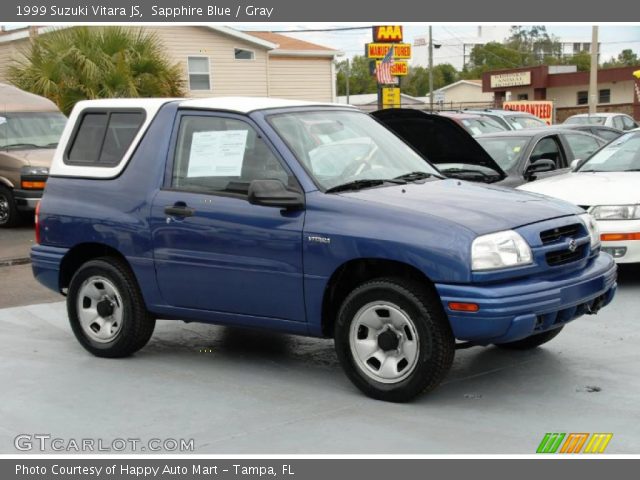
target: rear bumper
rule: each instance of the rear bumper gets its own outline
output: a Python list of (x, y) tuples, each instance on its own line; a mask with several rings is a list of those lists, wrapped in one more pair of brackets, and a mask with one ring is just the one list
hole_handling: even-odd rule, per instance
[[(580, 316), (607, 305), (613, 298), (616, 288), (617, 269), (615, 263), (610, 255), (601, 253), (583, 270), (551, 279), (532, 278), (483, 286), (436, 284), (443, 306), (449, 318), (455, 337), (461, 340), (471, 341), (483, 344), (512, 342), (548, 330), (562, 326)], [(480, 306), (478, 312), (464, 312), (452, 311), (448, 306), (449, 302), (475, 303)]]
[(13, 193), (17, 209), (21, 211), (34, 211), (38, 203), (41, 199), (43, 194), (43, 190), (25, 190), (15, 189)]
[(39, 245), (34, 245), (31, 250), (31, 256), (32, 270), (35, 278), (42, 284), (48, 288), (55, 291), (60, 292), (59, 284), (60, 276), (60, 268), (62, 260), (68, 251), (68, 249)]

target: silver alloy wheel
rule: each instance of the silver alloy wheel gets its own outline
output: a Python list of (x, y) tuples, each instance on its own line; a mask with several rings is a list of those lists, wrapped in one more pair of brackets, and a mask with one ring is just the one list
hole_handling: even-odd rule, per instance
[(356, 314), (351, 324), (349, 338), (351, 352), (356, 363), (362, 372), (370, 378), (378, 382), (390, 384), (402, 381), (412, 373), (417, 364), (419, 352), (419, 340), (415, 326), (409, 316), (396, 305), (386, 302), (372, 302), (362, 307)]
[(6, 196), (1, 194), (0, 195), (0, 224), (3, 224), (7, 222), (9, 217), (10, 207), (9, 202)]
[(112, 282), (101, 276), (92, 276), (85, 280), (79, 288), (77, 299), (77, 311), (80, 324), (85, 334), (94, 341), (101, 343), (107, 343), (113, 340), (122, 329), (123, 305), (121, 297), (117, 289)]

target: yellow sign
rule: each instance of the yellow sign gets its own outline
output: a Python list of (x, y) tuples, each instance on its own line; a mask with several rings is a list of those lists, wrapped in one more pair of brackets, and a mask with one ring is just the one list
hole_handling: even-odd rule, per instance
[(553, 101), (537, 101), (510, 101), (502, 103), (505, 110), (520, 111), (532, 114), (545, 121), (547, 125), (551, 125), (553, 120)]
[(382, 108), (400, 108), (401, 104), (400, 88), (394, 87), (382, 87)]
[(523, 72), (516, 72), (492, 75), (491, 74), (490, 81), (490, 88), (500, 88), (518, 86), (531, 85), (531, 71), (525, 71)]
[(411, 58), (411, 44), (401, 43), (392, 45), (384, 43), (370, 43), (366, 45), (366, 56), (369, 58), (383, 59), (391, 47), (394, 49), (394, 58), (399, 59), (407, 59)]
[(403, 38), (403, 30), (402, 26), (398, 25), (390, 25), (385, 26), (373, 26), (373, 41), (376, 42), (386, 43), (397, 42), (395, 43), (402, 42)]
[(633, 74), (636, 78), (640, 79), (640, 70), (636, 70), (638, 71), (634, 71)]
[[(408, 62), (400, 60), (401, 61), (394, 61), (394, 63), (391, 67), (391, 76), (404, 76), (408, 75)], [(381, 61), (377, 60), (376, 62), (376, 68), (379, 68)]]

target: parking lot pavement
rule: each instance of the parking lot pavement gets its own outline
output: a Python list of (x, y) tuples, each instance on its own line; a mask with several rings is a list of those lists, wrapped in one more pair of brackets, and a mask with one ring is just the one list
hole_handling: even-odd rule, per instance
[(0, 265), (6, 264), (10, 260), (24, 260), (29, 258), (30, 249), (34, 242), (34, 230), (32, 222), (13, 228), (0, 228)]
[(194, 438), (195, 453), (419, 453), (534, 453), (545, 432), (610, 432), (614, 434), (606, 453), (640, 453), (640, 422), (636, 421), (640, 395), (638, 306), (640, 295), (640, 269), (624, 270), (616, 300), (596, 316), (585, 317), (568, 326), (560, 336), (539, 350), (527, 352), (502, 351), (496, 348), (475, 348), (459, 351), (450, 375), (438, 390), (410, 404), (391, 404), (370, 400), (355, 390), (339, 369), (331, 341), (310, 339), (181, 322), (160, 321), (150, 344), (132, 358), (117, 360), (98, 359), (85, 352), (74, 339), (67, 322), (64, 302), (0, 309), (0, 453), (15, 453), (13, 439), (21, 433), (48, 433), (55, 437), (103, 439), (108, 442), (115, 438)]
[(61, 295), (46, 288), (35, 280), (32, 273), (31, 264), (22, 264), (20, 265), (4, 266), (0, 267), (0, 308), (10, 307), (40, 303), (58, 302), (64, 298)]

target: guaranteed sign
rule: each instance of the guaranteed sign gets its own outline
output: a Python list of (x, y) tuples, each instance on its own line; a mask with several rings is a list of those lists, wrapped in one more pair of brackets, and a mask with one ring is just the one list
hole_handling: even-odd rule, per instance
[(404, 43), (394, 44), (392, 45), (384, 43), (367, 43), (365, 50), (365, 54), (368, 58), (381, 59), (385, 57), (390, 48), (394, 49), (393, 55), (395, 59), (411, 59), (411, 44)]
[(547, 125), (551, 125), (553, 120), (553, 101), (511, 101), (502, 103), (505, 110), (520, 111), (529, 113), (536, 116), (545, 121)]

